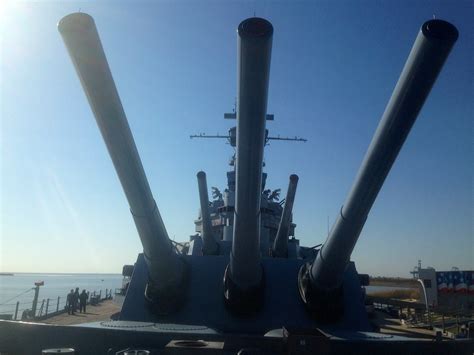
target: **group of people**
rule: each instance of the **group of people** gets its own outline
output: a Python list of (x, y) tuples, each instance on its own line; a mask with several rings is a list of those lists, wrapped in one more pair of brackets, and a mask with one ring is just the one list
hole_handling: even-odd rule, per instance
[(88, 293), (86, 293), (86, 289), (82, 290), (82, 293), (79, 293), (79, 288), (76, 288), (75, 291), (72, 288), (67, 296), (66, 309), (67, 307), (68, 313), (69, 314), (75, 314), (77, 311), (78, 304), (80, 313), (86, 313), (86, 304), (89, 297)]

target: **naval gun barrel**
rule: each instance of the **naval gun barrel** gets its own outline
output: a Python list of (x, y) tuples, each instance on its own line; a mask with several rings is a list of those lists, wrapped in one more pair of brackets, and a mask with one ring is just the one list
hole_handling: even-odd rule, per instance
[(397, 156), (458, 36), (458, 31), (452, 24), (441, 20), (430, 20), (423, 24), (414, 44), (366, 154), (351, 190), (327, 239), (310, 268), (310, 283), (312, 289), (322, 291), (327, 295), (332, 290), (341, 289), (343, 274), (370, 210)]
[(271, 23), (264, 19), (254, 17), (242, 21), (238, 28), (238, 87), (237, 110), (236, 189), (233, 241), (229, 267), (226, 271), (226, 300), (230, 302), (253, 298), (249, 295), (260, 290), (263, 283), (263, 273), (260, 261), (260, 210), (262, 187), (263, 152), (265, 143), (265, 130), (273, 29)]
[(207, 255), (212, 254), (218, 254), (218, 244), (214, 238), (212, 228), (210, 215), (209, 210), (209, 202), (206, 175), (204, 171), (197, 172), (198, 185), (200, 201), (201, 213), (202, 228), (203, 250), (203, 254)]
[[(61, 19), (57, 26), (66, 46), (90, 105), (129, 204), (132, 215), (142, 244), (151, 284), (160, 289), (169, 289), (181, 282), (184, 267), (181, 260), (175, 252), (150, 189), (137, 149), (102, 46), (93, 18), (85, 13), (73, 13)], [(148, 297), (153, 297), (148, 288)]]
[(291, 217), (296, 191), (299, 178), (296, 174), (291, 174), (290, 179), (284, 206), (280, 222), (277, 233), (275, 238), (273, 247), (272, 252), (273, 256), (278, 257), (287, 257), (288, 251), (288, 238), (289, 230), (291, 222)]

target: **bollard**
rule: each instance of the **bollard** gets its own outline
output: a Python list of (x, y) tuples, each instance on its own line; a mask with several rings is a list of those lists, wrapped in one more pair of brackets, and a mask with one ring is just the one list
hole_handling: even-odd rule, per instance
[(17, 318), (18, 311), (19, 307), (19, 302), (18, 300), (16, 304), (14, 318), (12, 319), (16, 320)]

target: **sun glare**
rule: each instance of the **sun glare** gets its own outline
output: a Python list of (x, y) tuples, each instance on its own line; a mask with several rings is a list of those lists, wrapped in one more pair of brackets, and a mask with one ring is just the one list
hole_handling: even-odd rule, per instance
[(10, 23), (17, 20), (23, 16), (29, 7), (32, 3), (27, 1), (11, 0), (2, 0), (0, 3), (0, 20), (3, 25)]
[(2, 22), (7, 19), (7, 15), (11, 15), (10, 14), (15, 7), (18, 7), (19, 3), (18, 1), (9, 0), (5, 0), (1, 2), (0, 3), (0, 18), (2, 21)]

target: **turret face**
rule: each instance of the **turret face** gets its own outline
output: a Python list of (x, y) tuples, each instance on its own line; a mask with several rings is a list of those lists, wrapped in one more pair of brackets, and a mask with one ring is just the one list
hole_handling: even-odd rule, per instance
[(73, 13), (60, 20), (58, 27), (67, 48), (84, 90), (126, 196), (142, 243), (151, 282), (150, 287), (171, 290), (175, 285), (179, 285), (183, 277), (183, 266), (173, 249), (163, 222), (153, 197), (130, 129), (116, 88), (92, 17), (83, 13)]
[(228, 278), (235, 284), (237, 289), (243, 290), (257, 288), (262, 284), (262, 272), (260, 264), (260, 250), (259, 246), (260, 230), (260, 207), (262, 187), (262, 176), (263, 154), (265, 139), (265, 128), (272, 42), (273, 27), (268, 21), (260, 18), (251, 18), (242, 22), (238, 28), (238, 89), (237, 112), (236, 188), (233, 241)]
[[(410, 54), (363, 161), (352, 188), (342, 209), (339, 216), (322, 248), (310, 268), (309, 281), (309, 289), (333, 299), (332, 290), (336, 294), (341, 286), (343, 273), (350, 259), (351, 254), (366, 220), (369, 212), (385, 180), (439, 73), (458, 35), (456, 28), (447, 22), (439, 20), (431, 20), (424, 24), (414, 44)], [(305, 300), (312, 292), (305, 292), (300, 281), (300, 290)]]

